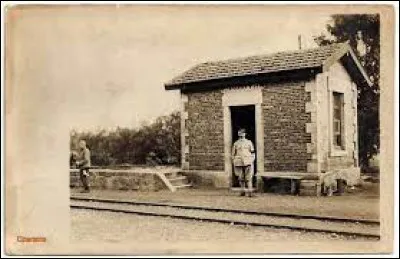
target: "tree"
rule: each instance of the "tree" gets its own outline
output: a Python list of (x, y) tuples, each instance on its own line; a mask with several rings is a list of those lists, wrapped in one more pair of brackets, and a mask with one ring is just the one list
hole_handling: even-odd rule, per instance
[(153, 123), (143, 124), (139, 129), (121, 128), (119, 127), (113, 131), (102, 130), (98, 132), (85, 132), (71, 131), (70, 136), (70, 147), (71, 151), (77, 150), (77, 144), (80, 139), (84, 139), (91, 151), (91, 156), (93, 165), (98, 166), (135, 165), (147, 163), (150, 160), (154, 160), (155, 164), (175, 165), (179, 165), (180, 161), (180, 112), (175, 112), (169, 115), (158, 117)]
[(313, 38), (320, 45), (327, 45), (333, 43), (339, 43), (348, 41), (354, 50), (357, 50), (357, 34), (362, 34), (363, 40), (366, 46), (366, 52), (364, 56), (355, 51), (373, 83), (372, 87), (366, 86), (359, 86), (358, 91), (358, 121), (359, 143), (359, 153), (360, 165), (368, 168), (370, 159), (379, 152), (380, 143), (379, 116), (379, 103), (380, 91), (379, 82), (380, 76), (379, 72), (380, 66), (380, 20), (378, 14), (354, 14), (350, 15), (331, 15), (332, 23), (326, 26), (329, 35), (322, 34)]

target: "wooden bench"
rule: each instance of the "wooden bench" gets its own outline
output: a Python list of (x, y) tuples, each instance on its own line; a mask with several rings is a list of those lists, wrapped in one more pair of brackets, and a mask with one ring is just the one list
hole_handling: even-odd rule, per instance
[(262, 178), (275, 178), (286, 179), (290, 180), (291, 185), (290, 189), (290, 193), (293, 195), (297, 193), (298, 189), (297, 186), (300, 186), (301, 181), (304, 180), (319, 180), (318, 175), (314, 174), (295, 172), (264, 172), (262, 173), (258, 173), (255, 177)]

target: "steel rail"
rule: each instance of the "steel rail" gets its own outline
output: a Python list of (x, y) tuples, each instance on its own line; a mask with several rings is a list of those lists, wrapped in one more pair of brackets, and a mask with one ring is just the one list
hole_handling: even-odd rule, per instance
[(228, 224), (249, 226), (262, 227), (274, 228), (279, 229), (286, 229), (300, 231), (313, 232), (335, 234), (344, 236), (359, 237), (369, 238), (380, 239), (380, 235), (378, 234), (349, 231), (326, 229), (321, 228), (305, 227), (289, 225), (277, 224), (272, 224), (252, 222), (248, 222), (237, 220), (223, 219), (213, 218), (199, 217), (182, 215), (178, 215), (167, 213), (160, 213), (140, 211), (135, 210), (131, 209), (111, 208), (100, 207), (96, 206), (78, 205), (71, 204), (70, 207), (73, 209), (79, 209), (92, 210), (113, 212), (122, 213), (134, 214), (144, 216), (149, 216), (164, 217), (180, 219), (201, 221), (208, 222), (223, 223)]
[(325, 221), (351, 223), (361, 223), (367, 225), (380, 225), (379, 221), (371, 219), (342, 218), (327, 216), (312, 215), (292, 214), (272, 212), (266, 212), (252, 211), (233, 209), (208, 207), (187, 205), (160, 203), (149, 202), (120, 200), (110, 199), (89, 198), (85, 197), (70, 197), (71, 200), (81, 201), (109, 203), (118, 204), (139, 205), (159, 207), (165, 207), (185, 209), (199, 210), (219, 212), (236, 213), (250, 215), (266, 216), (283, 217), (298, 219), (312, 219), (316, 220)]

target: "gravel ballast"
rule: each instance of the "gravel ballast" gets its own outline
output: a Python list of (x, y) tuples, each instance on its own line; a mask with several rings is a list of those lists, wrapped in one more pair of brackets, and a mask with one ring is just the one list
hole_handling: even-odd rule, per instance
[(346, 240), (350, 241), (362, 241), (366, 239), (362, 238), (355, 238), (350, 239), (339, 235), (333, 234), (314, 233), (281, 229), (263, 228), (247, 226), (240, 226), (225, 224), (206, 222), (183, 220), (162, 217), (141, 216), (130, 214), (84, 210), (77, 210), (71, 209), (71, 227), (72, 241), (79, 242), (85, 241), (90, 242), (108, 243), (129, 242), (141, 242), (164, 241), (170, 242), (183, 241), (187, 242), (192, 241), (204, 241), (208, 242), (219, 241), (236, 242), (239, 240), (243, 242), (253, 241), (256, 242), (281, 240), (302, 241), (331, 241), (335, 240), (340, 241)]

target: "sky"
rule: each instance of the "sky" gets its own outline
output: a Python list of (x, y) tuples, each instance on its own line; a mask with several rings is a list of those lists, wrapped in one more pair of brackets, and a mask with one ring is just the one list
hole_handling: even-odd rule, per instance
[[(312, 37), (324, 31), (330, 13), (323, 11), (310, 13), (298, 7), (287, 8), (268, 6), (205, 6), (201, 7), (191, 6), (109, 6), (107, 7), (75, 7), (31, 8), (14, 11), (9, 17), (12, 25), (13, 55), (12, 70), (19, 75), (14, 82), (16, 86), (12, 98), (24, 102), (32, 102), (33, 105), (19, 106), (21, 119), (37, 120), (28, 115), (35, 109), (35, 114), (42, 116), (52, 116), (56, 120), (62, 120), (66, 127), (79, 130), (98, 130), (102, 128), (111, 129), (118, 126), (134, 128), (161, 115), (166, 115), (180, 108), (180, 100), (179, 91), (165, 91), (164, 83), (200, 62), (271, 53), (277, 51), (294, 50), (298, 49), (298, 35), (302, 34), (303, 48), (315, 47)], [(24, 119), (24, 108), (27, 115)]]

